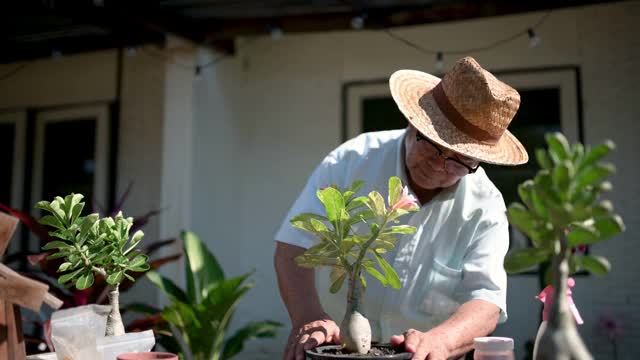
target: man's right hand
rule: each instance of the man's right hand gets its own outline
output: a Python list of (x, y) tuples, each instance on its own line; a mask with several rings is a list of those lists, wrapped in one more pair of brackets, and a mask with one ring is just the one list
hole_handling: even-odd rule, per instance
[(340, 330), (338, 325), (332, 319), (327, 318), (306, 323), (299, 326), (294, 325), (289, 336), (287, 345), (284, 353), (283, 360), (304, 360), (306, 356), (304, 351), (312, 349), (322, 344), (329, 343), (333, 343), (340, 344)]

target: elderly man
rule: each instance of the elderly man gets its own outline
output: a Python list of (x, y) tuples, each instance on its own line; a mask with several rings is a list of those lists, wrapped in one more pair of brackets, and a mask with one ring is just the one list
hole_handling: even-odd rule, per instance
[(363, 180), (369, 188), (362, 190), (385, 189), (389, 176), (399, 176), (421, 203), (421, 210), (400, 220), (417, 228), (417, 232), (399, 239), (395, 251), (386, 256), (397, 271), (403, 285), (401, 291), (383, 287), (370, 281), (363, 300), (364, 312), (371, 322), (374, 339), (404, 346), (417, 359), (437, 360), (460, 357), (471, 349), (474, 337), (485, 336), (494, 330), (497, 323), (506, 320), (506, 275), (502, 265), (508, 246), (508, 225), (502, 196), (480, 166), (481, 162), (505, 165), (516, 165), (528, 162), (526, 150), (507, 129), (519, 106), (520, 98), (516, 90), (498, 80), (469, 56), (460, 60), (442, 79), (419, 71), (399, 70), (390, 77), (391, 96), (410, 123), (406, 129), (363, 134), (346, 142), (330, 153), (314, 171), (276, 235), (275, 263), (281, 295), (290, 315), (292, 328), (283, 359), (304, 359), (304, 351), (324, 343), (340, 343), (339, 327), (334, 320), (341, 318), (345, 308), (345, 294), (329, 294), (328, 274), (298, 267), (293, 259), (315, 243), (315, 239), (291, 226), (288, 221), (292, 215), (307, 212), (322, 213), (322, 206), (315, 196), (316, 190), (329, 184), (347, 187), (353, 180)]

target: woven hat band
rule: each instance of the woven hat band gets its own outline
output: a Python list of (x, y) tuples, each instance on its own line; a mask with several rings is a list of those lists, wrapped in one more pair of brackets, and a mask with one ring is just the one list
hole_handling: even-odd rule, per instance
[(449, 100), (440, 82), (432, 89), (432, 94), (440, 110), (457, 129), (466, 134), (481, 142), (492, 145), (497, 143), (501, 139), (501, 134), (496, 135), (492, 134), (468, 121), (464, 116), (459, 113)]

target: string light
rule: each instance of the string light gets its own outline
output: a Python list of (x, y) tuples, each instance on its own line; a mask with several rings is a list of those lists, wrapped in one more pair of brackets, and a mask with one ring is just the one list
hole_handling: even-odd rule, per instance
[(365, 23), (366, 15), (362, 14), (363, 15), (358, 15), (353, 17), (351, 20), (351, 27), (354, 29), (358, 30), (363, 28)]
[(541, 42), (541, 38), (536, 34), (533, 28), (529, 28), (528, 30), (527, 28), (527, 34), (529, 38), (529, 46), (530, 48), (534, 48), (539, 46)]
[(442, 71), (444, 67), (444, 57), (443, 52), (439, 51), (436, 54), (436, 56), (435, 67), (438, 72), (442, 72)]

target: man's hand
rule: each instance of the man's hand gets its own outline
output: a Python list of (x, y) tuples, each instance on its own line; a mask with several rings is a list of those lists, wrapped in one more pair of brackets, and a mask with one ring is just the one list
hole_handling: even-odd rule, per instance
[(304, 352), (325, 343), (340, 343), (339, 333), (340, 333), (339, 327), (334, 321), (327, 318), (328, 319), (318, 320), (306, 323), (301, 326), (294, 326), (289, 336), (287, 346), (282, 360), (304, 360), (306, 356)]
[(404, 344), (405, 350), (414, 354), (411, 360), (446, 360), (450, 357), (450, 352), (446, 345), (446, 339), (431, 332), (421, 332), (414, 329), (410, 329), (401, 335), (395, 335), (391, 337), (391, 344), (395, 346), (400, 346)]

